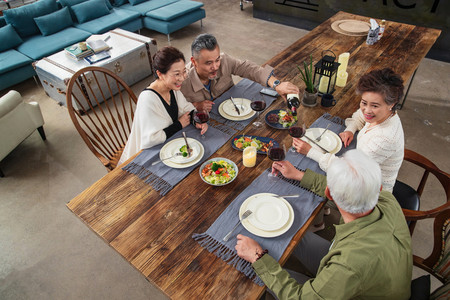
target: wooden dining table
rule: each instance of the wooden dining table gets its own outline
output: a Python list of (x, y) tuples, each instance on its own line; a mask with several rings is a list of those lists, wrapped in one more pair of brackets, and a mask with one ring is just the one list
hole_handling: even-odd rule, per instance
[[(208, 185), (199, 177), (199, 166), (163, 197), (137, 176), (124, 171), (119, 167), (106, 175), (68, 203), (68, 208), (166, 295), (173, 299), (259, 299), (266, 288), (258, 285), (222, 260), (204, 249), (192, 238), (192, 234), (205, 232), (230, 203), (258, 176), (272, 164), (265, 155), (258, 155), (256, 167), (247, 169), (242, 163), (242, 152), (233, 149), (228, 141), (211, 157), (225, 157), (235, 162), (239, 169), (239, 175), (232, 183), (219, 187)], [(386, 30), (381, 40), (373, 46), (365, 45), (366, 36), (348, 36), (335, 32), (331, 27), (332, 22), (343, 19), (353, 19), (368, 21), (366, 17), (339, 12), (267, 62), (274, 67), (276, 76), (283, 81), (289, 81), (304, 89), (296, 67), (312, 55), (314, 62), (319, 60), (323, 50), (330, 49), (337, 54), (350, 51), (350, 60), (348, 66), (349, 80), (344, 88), (337, 88), (334, 93), (337, 103), (334, 107), (327, 108), (320, 106), (299, 108), (299, 116), (308, 126), (325, 112), (344, 119), (358, 109), (360, 98), (355, 92), (356, 83), (362, 74), (377, 68), (390, 67), (402, 76), (405, 81), (409, 79), (439, 35), (439, 30), (387, 21)], [(258, 130), (249, 125), (243, 131), (236, 133), (269, 137), (291, 144), (291, 139), (286, 130), (279, 130), (266, 126)], [(313, 213), (303, 227), (298, 230), (279, 261), (284, 264), (321, 208), (322, 203)], [(286, 107), (284, 100), (280, 97), (266, 111)], [(259, 117), (263, 120), (265, 112)]]

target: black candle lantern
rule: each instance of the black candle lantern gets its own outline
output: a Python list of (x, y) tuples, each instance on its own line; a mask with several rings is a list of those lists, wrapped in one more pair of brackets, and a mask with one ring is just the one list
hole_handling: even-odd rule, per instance
[[(314, 81), (314, 85), (317, 89), (320, 95), (327, 93), (331, 94), (334, 93), (337, 74), (337, 70), (340, 64), (341, 63), (335, 62), (337, 56), (330, 50), (322, 51), (322, 58), (315, 65)], [(334, 56), (327, 55), (323, 56), (325, 52), (329, 52)]]

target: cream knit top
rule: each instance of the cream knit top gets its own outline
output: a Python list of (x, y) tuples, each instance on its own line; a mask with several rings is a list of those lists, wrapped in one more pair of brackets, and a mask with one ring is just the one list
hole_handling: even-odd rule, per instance
[[(403, 160), (404, 152), (404, 135), (402, 125), (398, 114), (393, 115), (381, 123), (369, 128), (370, 123), (366, 123), (360, 109), (353, 114), (351, 118), (346, 119), (345, 123), (346, 127), (345, 131), (349, 131), (353, 133), (359, 131), (357, 138), (357, 144), (356, 148), (362, 151), (376, 161), (380, 165), (382, 177), (383, 190), (392, 192), (399, 170)], [(326, 171), (330, 162), (336, 157), (334, 154), (324, 153), (315, 148), (311, 148), (306, 156), (318, 162), (322, 170)]]

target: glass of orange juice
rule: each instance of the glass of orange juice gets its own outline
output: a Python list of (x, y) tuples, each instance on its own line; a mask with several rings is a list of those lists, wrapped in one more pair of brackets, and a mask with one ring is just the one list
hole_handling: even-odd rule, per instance
[(245, 148), (243, 152), (243, 165), (246, 167), (254, 167), (256, 163), (257, 150), (256, 148), (252, 146), (249, 146)]

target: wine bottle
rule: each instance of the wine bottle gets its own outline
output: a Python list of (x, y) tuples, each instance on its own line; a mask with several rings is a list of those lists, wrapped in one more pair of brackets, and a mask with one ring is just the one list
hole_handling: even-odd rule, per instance
[(287, 95), (287, 105), (288, 107), (291, 111), (293, 116), (296, 116), (297, 114), (297, 110), (300, 105), (300, 102), (297, 94), (291, 94)]

